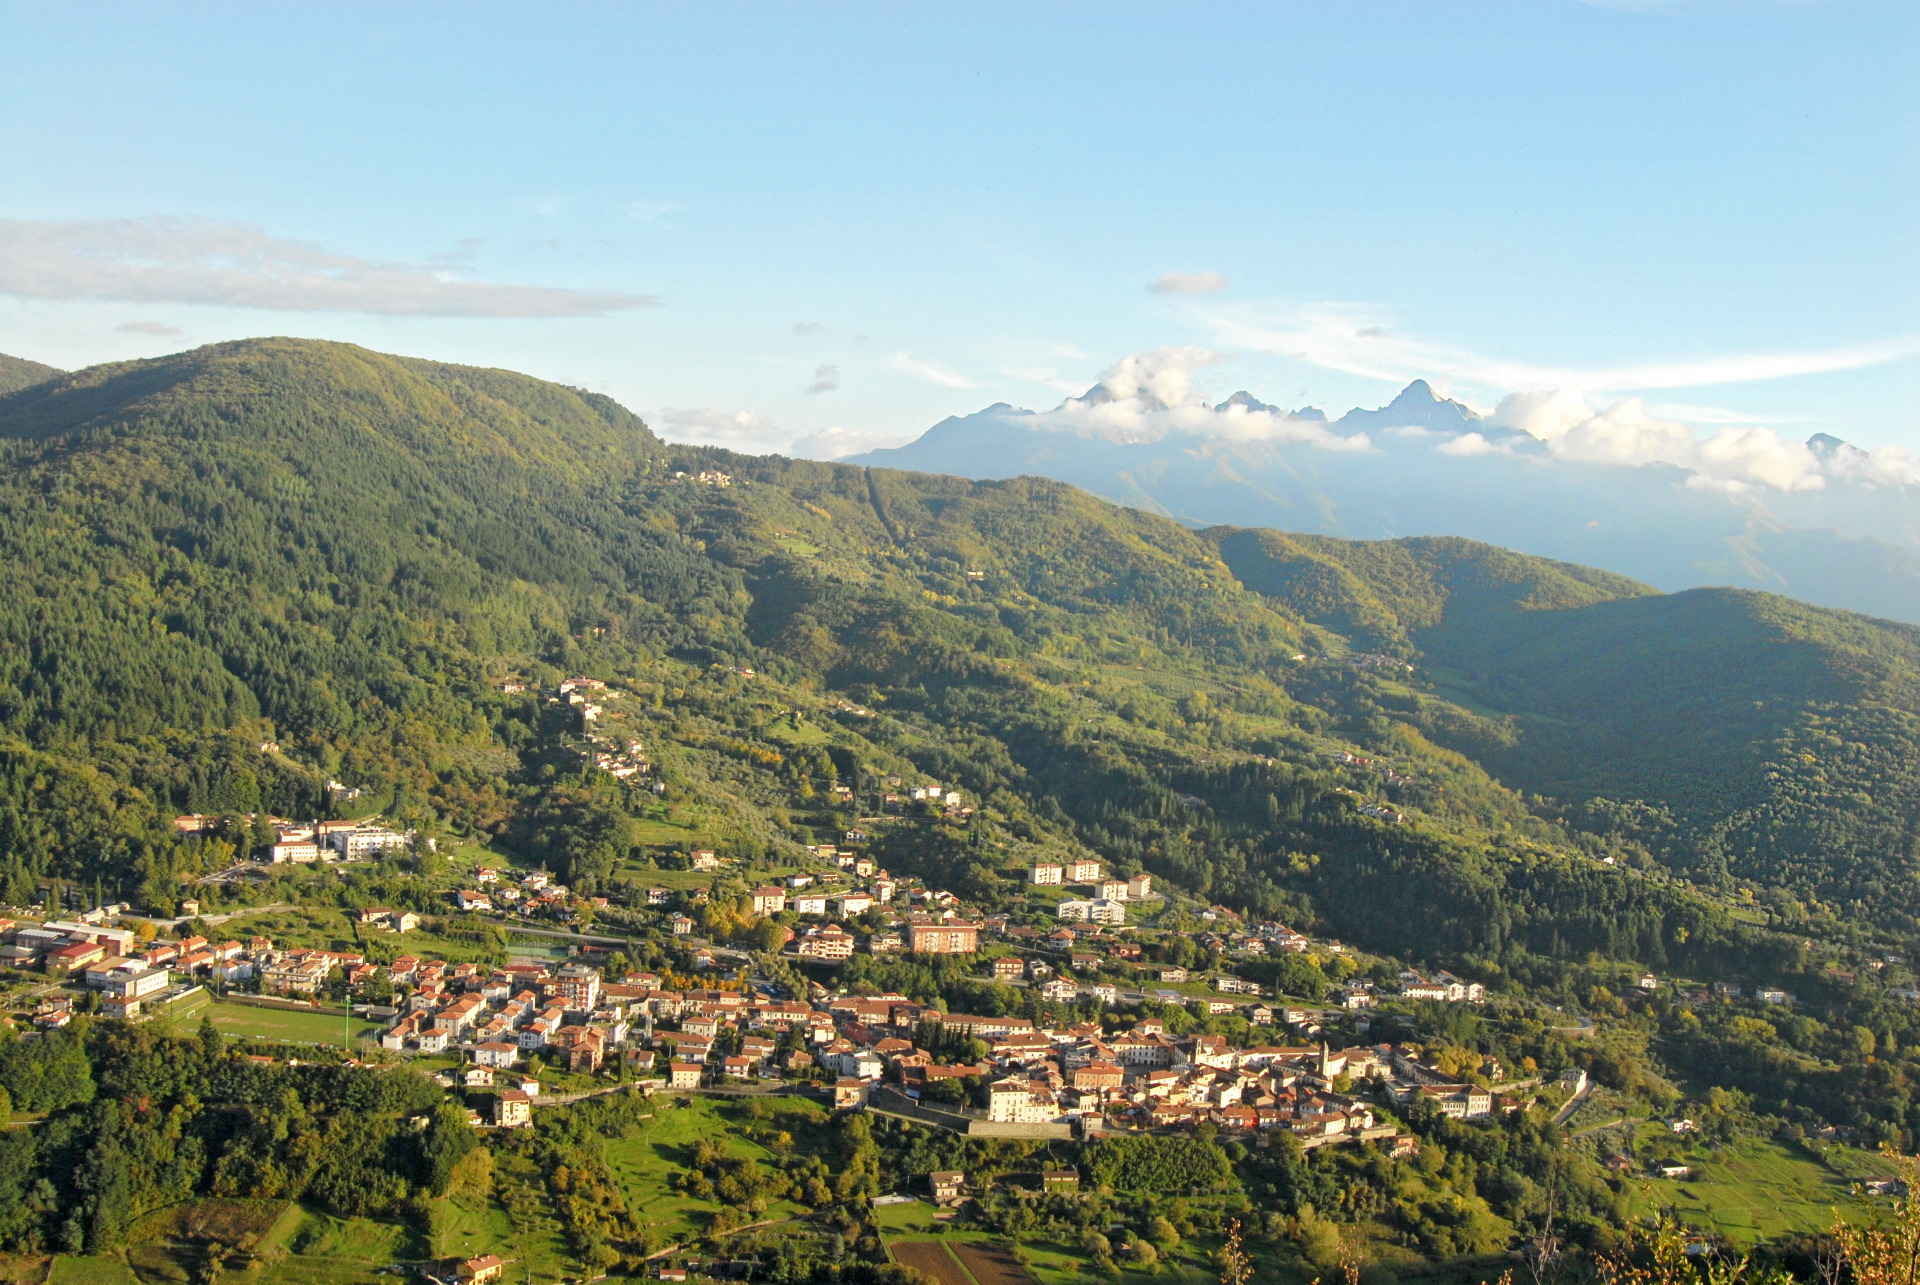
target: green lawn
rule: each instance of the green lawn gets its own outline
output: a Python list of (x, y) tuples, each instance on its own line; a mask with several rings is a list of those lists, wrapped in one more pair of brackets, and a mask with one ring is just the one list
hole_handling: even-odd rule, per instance
[[(203, 1016), (211, 1015), (217, 1029), (228, 1035), (246, 1039), (341, 1046), (344, 1023), (339, 1009), (307, 1011), (283, 1010), (208, 999), (197, 1003), (190, 1001), (169, 1015), (177, 1030), (197, 1027)], [(355, 1017), (351, 1024), (351, 1037), (355, 1042), (377, 1038), (384, 1025)]]
[(1717, 1158), (1704, 1147), (1690, 1149), (1680, 1160), (1693, 1167), (1694, 1177), (1680, 1180), (1649, 1179), (1630, 1188), (1634, 1212), (1645, 1215), (1667, 1207), (1689, 1224), (1715, 1230), (1742, 1244), (1788, 1232), (1825, 1231), (1837, 1210), (1850, 1218), (1865, 1212), (1872, 1204), (1853, 1196), (1849, 1188), (1854, 1181), (1883, 1175), (1885, 1167), (1869, 1153), (1849, 1148), (1831, 1147), (1824, 1162), (1799, 1146), (1748, 1138), (1728, 1145)]

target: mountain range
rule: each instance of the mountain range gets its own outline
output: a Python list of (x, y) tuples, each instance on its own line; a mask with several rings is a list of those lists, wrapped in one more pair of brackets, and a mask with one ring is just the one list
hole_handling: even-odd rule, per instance
[(1809, 602), (1920, 624), (1920, 469), (1899, 453), (1870, 454), (1822, 433), (1795, 444), (1766, 429), (1726, 430), (1705, 442), (1633, 404), (1601, 413), (1582, 407), (1571, 417), (1530, 416), (1550, 426), (1539, 435), (1513, 423), (1528, 416), (1483, 415), (1415, 380), (1385, 408), (1353, 410), (1332, 423), (1316, 408), (1288, 412), (1240, 391), (1218, 405), (1161, 399), (1139, 382), (1118, 379), (1050, 411), (1026, 411), (1003, 403), (941, 422), (907, 445), (847, 457), (850, 463), (977, 477), (1047, 476), (1196, 527), (1227, 523), (1363, 539), (1420, 535), (1461, 536), (1542, 556), (1607, 568), (1667, 590), (1714, 585), (1771, 590)]
[(399, 820), (484, 832), (589, 890), (614, 887), (657, 839), (632, 819), (656, 806), (583, 769), (556, 716), (510, 689), (587, 672), (642, 694), (651, 714), (634, 732), (700, 824), (756, 851), (839, 833), (819, 785), (915, 771), (958, 783), (983, 806), (970, 838), (916, 840), (888, 857), (966, 887), (1037, 851), (1090, 851), (1236, 909), (1316, 923), (1384, 949), (1473, 956), (1489, 969), (1601, 954), (1729, 969), (1769, 945), (1726, 908), (1730, 897), (1805, 932), (1910, 934), (1920, 927), (1920, 630), (1743, 589), (1659, 590), (1627, 577), (1456, 538), (1359, 541), (1226, 524), (1197, 529), (1041, 478), (982, 481), (667, 444), (609, 398), (524, 377), (300, 340), (252, 340), (41, 379), (0, 398), (0, 558), (12, 590), (0, 604), (0, 892), (20, 902), (46, 877), (102, 880), (164, 907), (205, 857), (173, 833), (174, 812), (312, 814), (338, 779)]

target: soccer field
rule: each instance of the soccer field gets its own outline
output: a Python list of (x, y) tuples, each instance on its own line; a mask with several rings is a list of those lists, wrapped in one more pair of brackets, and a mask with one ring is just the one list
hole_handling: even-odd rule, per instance
[[(341, 1045), (343, 1040), (343, 1019), (339, 1010), (296, 1011), (252, 1006), (214, 1000), (175, 1013), (172, 1018), (178, 1027), (197, 1026), (203, 1016), (211, 1015), (217, 1029), (230, 1036), (299, 1043)], [(351, 1036), (354, 1041), (377, 1038), (382, 1025), (355, 1017), (351, 1025)]]

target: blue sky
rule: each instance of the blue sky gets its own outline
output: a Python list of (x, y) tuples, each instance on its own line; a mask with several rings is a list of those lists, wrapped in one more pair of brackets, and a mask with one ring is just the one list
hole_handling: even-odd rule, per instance
[(1920, 449), (1920, 198), (1920, 7), (1909, 3), (1356, 2), (1343, 4), (861, 5), (0, 5), (0, 350), (72, 367), (256, 334), (310, 334), (445, 360), (505, 366), (610, 392), (673, 435), (826, 455), (906, 435), (995, 401), (1049, 407), (1128, 354), (1172, 346), (1207, 349), (1198, 395), (1246, 389), (1282, 405), (1378, 405), (1416, 374), (1485, 407), (1520, 388), (1577, 387), (1598, 404), (1632, 395), (1689, 424), (1757, 423)]

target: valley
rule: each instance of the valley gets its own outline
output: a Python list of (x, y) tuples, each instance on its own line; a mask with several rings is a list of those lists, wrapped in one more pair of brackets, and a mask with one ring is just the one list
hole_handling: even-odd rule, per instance
[[(0, 1239), (20, 1280), (363, 1281), (396, 1270), (542, 1282), (683, 1271), (799, 1281), (1215, 1279), (1243, 1252), (1264, 1279), (1476, 1280), (1546, 1236), (1587, 1262), (1628, 1245), (1634, 1220), (1671, 1211), (1693, 1239), (1783, 1262), (1832, 1221), (1872, 1219), (1919, 1128), (1920, 629), (1748, 589), (1661, 591), (1623, 576), (1460, 539), (1366, 540), (1170, 521), (1037, 476), (988, 481), (669, 444), (610, 398), (516, 375), (276, 338), (67, 373), (0, 363), (0, 552), (14, 590), (0, 601), (0, 900), (7, 908)], [(149, 1007), (127, 1010), (132, 978), (157, 975)]]

